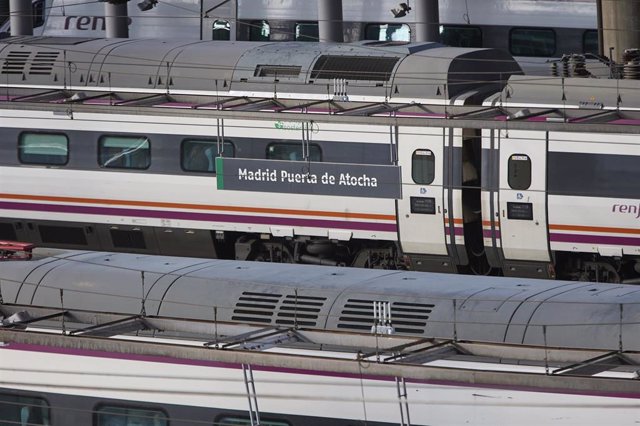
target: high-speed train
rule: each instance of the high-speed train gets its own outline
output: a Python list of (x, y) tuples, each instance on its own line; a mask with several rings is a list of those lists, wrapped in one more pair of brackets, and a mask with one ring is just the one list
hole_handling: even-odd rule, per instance
[(435, 43), (404, 44), (382, 42), (346, 44), (217, 42), (35, 37), (15, 37), (0, 42), (0, 180), (0, 238), (61, 247), (236, 259), (472, 273), (636, 283), (640, 275), (638, 132), (639, 84), (634, 80), (525, 77), (512, 57), (501, 50), (445, 47)]
[[(596, 0), (511, 0), (507, 2), (498, 0), (440, 0), (441, 41), (445, 44), (460, 47), (487, 47), (504, 49), (521, 58), (521, 63), (543, 70), (549, 70), (543, 64), (546, 58), (556, 58), (573, 53), (597, 53)], [(318, 10), (316, 1), (300, 0), (234, 0), (226, 3), (216, 0), (162, 0), (153, 8), (154, 2), (129, 1), (130, 37), (154, 37), (211, 40), (274, 41), (318, 41)], [(366, 40), (384, 40), (407, 41), (414, 40), (415, 15), (411, 11), (404, 16), (394, 17), (390, 10), (398, 8), (399, 0), (342, 0), (344, 36), (347, 42)], [(104, 3), (78, 0), (33, 0), (34, 35), (50, 36), (105, 37)], [(10, 30), (8, 21), (0, 30), (8, 34)], [(8, 3), (5, 7), (8, 16)]]
[[(281, 264), (104, 252), (65, 251), (30, 261), (10, 261), (1, 263), (0, 275), (4, 303), (49, 308), (59, 308), (131, 315), (139, 315), (142, 304), (146, 315), (193, 320), (217, 321), (258, 325), (267, 328), (274, 327), (369, 333), (378, 325), (390, 326), (394, 335), (520, 345), (529, 345), (584, 349), (639, 351), (640, 290), (637, 286), (497, 277), (479, 277), (462, 275)], [(377, 315), (374, 304), (387, 306), (385, 316)]]
[(37, 425), (96, 425), (189, 426), (200, 424), (223, 426), (254, 425), (280, 426), (429, 425), (512, 425), (515, 418), (521, 425), (634, 424), (638, 417), (640, 349), (638, 330), (640, 291), (636, 286), (345, 268), (99, 252), (46, 250), (35, 253), (34, 259), (0, 263), (0, 359), (0, 420), (6, 424)]

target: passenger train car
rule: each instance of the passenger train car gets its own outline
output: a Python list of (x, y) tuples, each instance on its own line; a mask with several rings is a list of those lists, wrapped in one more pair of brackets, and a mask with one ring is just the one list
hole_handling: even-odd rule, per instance
[(435, 43), (408, 44), (379, 42), (347, 44), (212, 42), (27, 37), (6, 39), (0, 46), (2, 137), (0, 141), (0, 238), (63, 247), (378, 268), (423, 270), (636, 283), (639, 275), (638, 200), (637, 81), (524, 77), (513, 58), (499, 50), (445, 47)]
[[(440, 0), (441, 40), (433, 40), (457, 47), (485, 47), (509, 50), (527, 70), (548, 73), (547, 59), (573, 53), (598, 53), (596, 0), (512, 0), (507, 2), (495, 0)], [(216, 0), (163, 0), (151, 9), (152, 2), (147, 2), (149, 7), (143, 12), (137, 6), (138, 0), (129, 3), (130, 36), (134, 38), (156, 37), (198, 40), (285, 41), (318, 41), (317, 1), (299, 0), (282, 1), (278, 0), (233, 0), (227, 3)], [(343, 12), (345, 41), (376, 40), (415, 41), (414, 30), (415, 15), (411, 12), (395, 19), (390, 10), (398, 7), (398, 0), (343, 0)], [(35, 35), (48, 36), (105, 37), (104, 5), (100, 2), (89, 2), (78, 0), (33, 0)], [(9, 33), (8, 21), (0, 30)]]
[(277, 426), (436, 425), (581, 424), (634, 424), (638, 417), (640, 346), (638, 337), (639, 293), (635, 286), (390, 271), (79, 251), (47, 253), (37, 250), (33, 260), (5, 261), (0, 266), (0, 422), (8, 424), (110, 426), (114, 425), (175, 426), (205, 424), (219, 426)]
[[(498, 277), (476, 277), (462, 275), (313, 266), (117, 253), (63, 251), (62, 253), (27, 261), (3, 261), (0, 276), (4, 303), (11, 304), (136, 315), (143, 310), (146, 315), (193, 320), (205, 320), (258, 325), (262, 327), (300, 327), (317, 330), (362, 332), (369, 333), (379, 325), (382, 333), (424, 338), (455, 339), (504, 344), (545, 346), (584, 349), (640, 351), (637, 324), (640, 313), (640, 291), (636, 286)], [(377, 314), (373, 304), (386, 307), (386, 315)], [(167, 329), (164, 337), (176, 337)]]

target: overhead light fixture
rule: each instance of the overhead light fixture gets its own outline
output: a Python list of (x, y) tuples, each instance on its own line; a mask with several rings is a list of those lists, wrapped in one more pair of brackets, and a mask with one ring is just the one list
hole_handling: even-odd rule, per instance
[(137, 4), (138, 8), (142, 11), (147, 11), (152, 9), (153, 8), (157, 5), (158, 0), (143, 0), (143, 1)]
[(394, 18), (400, 18), (406, 16), (406, 15), (411, 9), (411, 7), (407, 4), (409, 3), (400, 3), (398, 7), (391, 9), (391, 13), (393, 14)]

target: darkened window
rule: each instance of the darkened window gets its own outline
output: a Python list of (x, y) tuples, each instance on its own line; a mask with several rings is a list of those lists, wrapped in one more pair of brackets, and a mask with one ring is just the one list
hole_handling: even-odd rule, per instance
[(114, 425), (121, 426), (169, 426), (168, 416), (162, 410), (134, 408), (123, 406), (108, 406), (104, 405), (97, 408), (95, 417), (94, 426), (110, 426)]
[(435, 157), (432, 151), (427, 149), (420, 149), (415, 151), (412, 156), (412, 179), (417, 184), (423, 184), (427, 185), (432, 183), (435, 178)]
[(257, 20), (259, 21), (254, 21), (250, 22), (249, 37), (250, 41), (270, 41), (270, 26), (267, 21), (261, 20)]
[[(251, 426), (252, 424), (250, 418), (246, 417), (228, 416), (223, 416), (219, 418), (214, 422), (214, 426)], [(291, 426), (289, 422), (284, 420), (268, 420), (261, 417), (260, 422), (260, 426)]]
[(9, 223), (0, 223), (0, 240), (8, 240), (13, 241), (17, 240), (17, 235), (14, 227), (13, 224)]
[(146, 248), (146, 244), (144, 239), (144, 235), (142, 231), (133, 231), (111, 229), (110, 232), (112, 240), (113, 246), (116, 248), (123, 248), (144, 249)]
[(141, 169), (147, 169), (150, 165), (150, 144), (149, 139), (143, 136), (102, 136), (99, 141), (99, 163), (101, 167), (114, 168)]
[(33, 18), (33, 28), (37, 28), (44, 25), (45, 0), (38, 0), (33, 2), (32, 6)]
[(182, 141), (181, 154), (181, 162), (183, 170), (187, 171), (215, 173), (215, 158), (220, 156), (225, 157), (235, 157), (235, 148), (232, 142), (224, 142), (221, 146), (222, 152), (218, 154), (218, 145), (216, 141), (208, 140), (186, 139)]
[(18, 152), (19, 159), (21, 163), (30, 164), (55, 165), (65, 165), (68, 161), (69, 144), (67, 136), (63, 134), (39, 133), (24, 132), (19, 136)]
[(547, 164), (548, 168), (548, 194), (595, 197), (602, 197), (626, 199), (638, 199), (638, 182), (640, 182), (640, 156), (566, 152), (549, 152)]
[(50, 425), (50, 410), (48, 402), (41, 398), (4, 394), (0, 394), (0, 425)]
[(583, 53), (588, 53), (597, 54), (599, 53), (598, 32), (597, 30), (586, 30), (583, 34)]
[[(303, 147), (302, 143), (288, 142), (278, 142), (269, 144), (267, 148), (266, 158), (272, 160), (280, 160), (301, 161), (305, 160), (303, 153)], [(308, 157), (310, 161), (318, 162), (322, 161), (321, 148), (316, 144), (308, 144)]]
[(212, 28), (212, 40), (221, 40), (226, 41), (230, 40), (230, 28), (231, 30), (230, 22), (225, 20), (214, 20)]
[(77, 227), (57, 226), (41, 225), (38, 227), (41, 239), (43, 243), (69, 244), (80, 245), (87, 245), (86, 237), (83, 228)]
[(392, 41), (410, 41), (410, 28), (408, 24), (391, 24), (381, 23), (379, 24), (367, 24), (365, 28), (365, 40)]
[(508, 161), (508, 183), (511, 188), (517, 190), (525, 190), (529, 188), (531, 184), (531, 175), (532, 167), (530, 158), (526, 155), (522, 154), (512, 154)]
[(544, 57), (554, 56), (556, 49), (556, 38), (555, 31), (551, 29), (533, 28), (515, 28), (510, 31), (510, 38), (509, 42), (510, 48), (510, 53), (515, 56)]
[(440, 25), (440, 35), (442, 43), (450, 46), (459, 47), (482, 47), (483, 40), (482, 37), (482, 31), (479, 27), (456, 25)]
[(310, 41), (315, 42), (319, 41), (319, 36), (318, 23), (314, 22), (301, 22), (295, 24), (295, 41)]

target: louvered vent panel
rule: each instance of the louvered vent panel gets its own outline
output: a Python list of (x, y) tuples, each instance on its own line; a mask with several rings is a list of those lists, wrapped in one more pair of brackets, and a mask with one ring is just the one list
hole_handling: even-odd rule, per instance
[(233, 313), (232, 320), (237, 321), (267, 323), (271, 323), (277, 305), (282, 296), (278, 294), (274, 294), (251, 292), (243, 292), (235, 306)]
[(301, 66), (277, 65), (257, 65), (253, 75), (256, 77), (298, 77), (301, 71)]
[(336, 78), (350, 80), (385, 81), (389, 81), (393, 70), (399, 59), (394, 57), (371, 57), (349, 56), (338, 56), (322, 55), (316, 62), (312, 71), (311, 79), (332, 79)]
[(313, 327), (317, 325), (318, 316), (327, 298), (321, 297), (287, 295), (283, 301), (277, 316), (276, 323), (280, 325), (301, 326)]
[(349, 299), (345, 305), (339, 319), (338, 328), (357, 330), (364, 330), (369, 331), (374, 324), (373, 307), (373, 301), (369, 300)]
[(434, 305), (430, 304), (405, 303), (401, 302), (394, 302), (391, 306), (391, 316), (392, 324), (396, 332), (400, 333), (419, 334), (423, 334)]
[(13, 51), (8, 53), (2, 65), (2, 74), (21, 74), (24, 70), (30, 56), (30, 52), (17, 52)]
[[(413, 303), (395, 302), (391, 304), (391, 317), (392, 325), (396, 332), (408, 334), (423, 334), (430, 314), (434, 306), (430, 304), (421, 304)], [(360, 331), (370, 331), (374, 325), (373, 304), (374, 300), (349, 299), (345, 305), (338, 322), (338, 328), (355, 330)]]
[(58, 57), (60, 53), (58, 52), (37, 52), (33, 60), (32, 60), (29, 72), (30, 75), (51, 75), (53, 68)]

